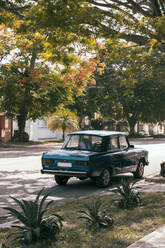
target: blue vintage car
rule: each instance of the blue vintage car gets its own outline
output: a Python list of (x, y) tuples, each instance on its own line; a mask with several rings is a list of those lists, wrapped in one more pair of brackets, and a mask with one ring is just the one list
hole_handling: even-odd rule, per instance
[(92, 130), (88, 131), (81, 131), (68, 134), (63, 145), (61, 149), (57, 150), (52, 150), (42, 154), (42, 168), (41, 173), (53, 174), (58, 185), (65, 185), (71, 177), (76, 177), (82, 180), (83, 179), (90, 178), (95, 180), (97, 186), (101, 187), (105, 187), (109, 185), (112, 176), (121, 173), (132, 172), (135, 178), (142, 178), (144, 171), (144, 166), (148, 164), (148, 151), (144, 149), (140, 148), (134, 148), (134, 146), (129, 144), (128, 138), (125, 134), (121, 132), (107, 131), (97, 131)]

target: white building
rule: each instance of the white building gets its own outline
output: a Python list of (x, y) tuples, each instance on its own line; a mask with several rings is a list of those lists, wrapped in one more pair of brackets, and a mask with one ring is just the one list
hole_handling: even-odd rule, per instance
[[(45, 118), (45, 120), (38, 120), (34, 121), (30, 120), (26, 121), (26, 122), (25, 132), (27, 132), (29, 136), (29, 140), (34, 141), (51, 140), (61, 140), (62, 138), (62, 133), (61, 133), (58, 131), (52, 132), (48, 127), (48, 122)], [(17, 123), (15, 120), (13, 123), (13, 130), (17, 130), (18, 128)]]

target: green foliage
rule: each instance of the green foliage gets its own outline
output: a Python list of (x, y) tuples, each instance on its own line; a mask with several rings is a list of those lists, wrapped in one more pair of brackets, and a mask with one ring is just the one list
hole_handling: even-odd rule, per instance
[[(3, 0), (1, 6), (1, 22), (4, 22), (11, 26), (14, 21), (19, 20), (23, 20), (22, 26), (17, 29), (25, 32), (37, 29), (42, 30), (47, 40), (54, 44), (53, 49), (57, 49), (60, 42), (67, 47), (70, 42), (79, 41), (86, 43), (87, 39), (86, 37), (93, 33), (98, 37), (111, 38), (117, 37), (140, 45), (153, 46), (161, 47), (160, 49), (164, 48), (164, 35), (165, 31), (164, 27), (165, 19), (165, 6), (164, 1), (152, 1), (152, 4), (148, 4), (148, 1), (131, 1), (127, 0), (123, 2), (114, 0), (103, 0), (102, 2), (85, 0), (47, 1), (43, 0), (39, 1), (23, 1), (19, 0), (11, 1), (5, 1)], [(60, 51), (58, 55), (60, 56)]]
[(126, 120), (129, 126), (131, 135), (135, 133), (135, 126), (138, 121), (154, 123), (163, 121), (165, 118), (164, 100), (165, 94), (165, 88), (164, 79), (165, 75), (164, 64), (165, 64), (164, 57), (164, 53), (154, 50), (147, 51), (144, 47), (135, 46), (132, 44), (128, 45), (122, 42), (117, 42), (114, 44), (107, 40), (106, 50), (101, 52), (102, 60), (106, 63), (106, 67), (104, 69), (104, 74), (100, 76), (96, 75), (97, 86), (92, 90), (96, 92), (95, 102), (97, 102), (97, 108), (103, 117), (108, 118), (117, 122)]
[(17, 119), (20, 134), (24, 132), (26, 119), (36, 120), (56, 111), (57, 106), (63, 102), (67, 103), (72, 101), (73, 82), (69, 82), (64, 79), (64, 67), (68, 72), (72, 66), (81, 61), (77, 55), (77, 47), (75, 55), (74, 50), (74, 42), (79, 42), (80, 39), (76, 32), (82, 33), (74, 22), (76, 17), (74, 17), (75, 13), (79, 11), (79, 4), (74, 1), (62, 1), (46, 2), (43, 0), (37, 2), (29, 1), (13, 0), (15, 1), (3, 1), (0, 12), (2, 17), (0, 28), (0, 37), (1, 41), (0, 48), (0, 61), (3, 61), (0, 65), (0, 111), (5, 112), (6, 116)]
[(88, 229), (94, 232), (97, 231), (99, 231), (101, 227), (102, 228), (112, 227), (114, 221), (110, 214), (99, 199), (96, 200), (89, 204), (84, 204), (84, 210), (80, 211), (80, 217), (78, 218), (81, 218), (85, 220), (87, 229)]
[(51, 216), (45, 217), (44, 216), (45, 212), (48, 211), (49, 208), (53, 201), (45, 202), (50, 193), (46, 194), (45, 194), (41, 201), (39, 203), (39, 199), (43, 191), (43, 190), (44, 189), (40, 190), (35, 200), (34, 201), (30, 200), (23, 200), (21, 201), (16, 198), (12, 197), (11, 197), (17, 204), (20, 208), (21, 212), (13, 208), (8, 207), (4, 207), (4, 209), (9, 211), (9, 213), (17, 219), (22, 225), (20, 227), (19, 225), (15, 226), (18, 230), (17, 232), (13, 232), (8, 236), (15, 236), (15, 239), (24, 240), (26, 244), (27, 243), (29, 244), (34, 241), (47, 238), (55, 238), (57, 234), (61, 231), (62, 225), (62, 217), (56, 214)]
[[(72, 101), (71, 100), (72, 91), (70, 83), (63, 87), (63, 82), (62, 75), (54, 71), (54, 70), (50, 65), (46, 64), (41, 55), (43, 49), (40, 38), (29, 35), (15, 34), (14, 41), (7, 53), (4, 57), (4, 61), (0, 65), (0, 110), (5, 113), (7, 117), (15, 118), (18, 122), (19, 133), (22, 134), (25, 130), (25, 122), (29, 119), (35, 120), (55, 111), (58, 105), (62, 102)], [(13, 39), (13, 34), (7, 32), (8, 39)], [(6, 45), (6, 38), (1, 38)]]
[(139, 192), (135, 192), (133, 188), (134, 184), (135, 186), (136, 180), (135, 182), (131, 182), (131, 180), (127, 179), (123, 180), (122, 181), (121, 186), (118, 186), (117, 184), (117, 193), (122, 197), (117, 202), (118, 207), (124, 209), (131, 209), (141, 205), (142, 203), (142, 201), (141, 196)]
[(82, 95), (78, 96), (77, 94), (74, 94), (73, 99), (73, 103), (68, 106), (72, 111), (77, 113), (79, 124), (80, 129), (82, 129), (84, 128), (83, 121), (86, 116), (88, 116), (89, 119), (91, 119), (94, 117), (94, 113), (96, 113), (98, 109), (97, 106), (97, 98), (95, 89), (91, 87), (92, 88), (88, 87), (83, 91)]

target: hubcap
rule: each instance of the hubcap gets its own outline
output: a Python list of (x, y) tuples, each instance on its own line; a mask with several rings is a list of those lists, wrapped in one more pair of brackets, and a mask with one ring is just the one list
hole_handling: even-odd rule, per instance
[(139, 172), (140, 176), (142, 176), (144, 171), (144, 169), (143, 162), (140, 162), (139, 167)]
[(108, 185), (110, 180), (110, 174), (108, 170), (104, 170), (103, 175), (103, 179), (104, 185)]

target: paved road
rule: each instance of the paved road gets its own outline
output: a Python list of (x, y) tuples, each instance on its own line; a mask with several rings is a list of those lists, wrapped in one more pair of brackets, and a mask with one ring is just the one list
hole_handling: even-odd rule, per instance
[[(16, 197), (20, 199), (24, 198), (29, 199), (37, 194), (40, 189), (44, 187), (46, 192), (51, 190), (51, 198), (55, 199), (55, 204), (72, 198), (73, 197), (82, 197), (97, 194), (103, 194), (111, 192), (118, 181), (118, 177), (113, 179), (113, 184), (106, 189), (100, 189), (95, 186), (91, 180), (80, 181), (76, 179), (71, 179), (67, 185), (68, 186), (57, 186), (55, 183), (52, 175), (40, 175), (41, 163), (40, 161), (42, 152), (54, 148), (54, 145), (50, 144), (48, 145), (42, 145), (26, 147), (12, 148), (0, 148), (0, 212), (0, 216), (5, 215), (6, 211), (1, 208), (7, 206), (13, 205), (13, 200), (8, 196), (10, 195)], [(135, 145), (139, 147), (143, 147), (149, 150), (149, 157), (150, 165), (145, 168), (145, 176), (149, 176), (153, 174), (158, 174), (160, 170), (160, 164), (165, 158), (165, 140), (140, 140), (132, 141)]]

